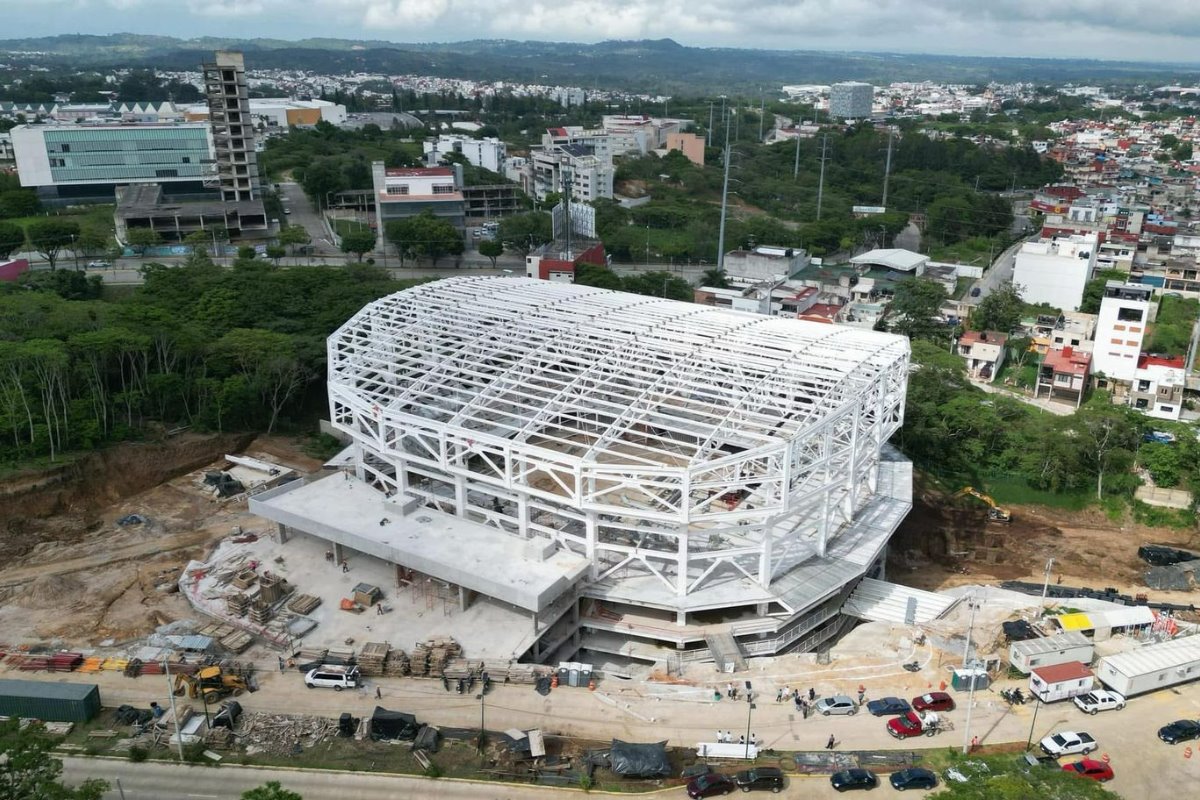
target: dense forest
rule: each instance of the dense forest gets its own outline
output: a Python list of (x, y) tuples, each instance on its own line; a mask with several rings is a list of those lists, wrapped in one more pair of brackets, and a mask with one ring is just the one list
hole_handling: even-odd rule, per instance
[(183, 424), (202, 430), (272, 430), (323, 404), (324, 338), (367, 302), (415, 283), (395, 281), (374, 267), (358, 265), (337, 269), (296, 267), (283, 271), (262, 260), (238, 260), (229, 270), (216, 266), (202, 251), (180, 267), (145, 266), (145, 284), (124, 299), (101, 299), (99, 283), (72, 271), (34, 273), (19, 284), (0, 284), (0, 463), (15, 464), (147, 435)]

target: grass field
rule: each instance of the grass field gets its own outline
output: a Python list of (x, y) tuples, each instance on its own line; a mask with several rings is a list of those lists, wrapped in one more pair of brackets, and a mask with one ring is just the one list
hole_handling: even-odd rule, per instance
[(113, 215), (115, 208), (112, 204), (99, 205), (79, 206), (66, 209), (56, 210), (48, 214), (14, 218), (6, 220), (25, 228), (32, 222), (45, 219), (49, 216), (57, 217), (73, 221), (84, 227), (94, 227), (103, 229), (111, 232), (114, 227)]

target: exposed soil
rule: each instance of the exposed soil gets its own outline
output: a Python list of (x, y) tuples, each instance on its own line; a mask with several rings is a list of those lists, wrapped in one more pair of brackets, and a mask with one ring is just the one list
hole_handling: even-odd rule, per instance
[[(123, 641), (147, 634), (165, 622), (195, 615), (176, 589), (176, 580), (189, 559), (203, 556), (210, 546), (248, 518), (244, 503), (220, 504), (196, 485), (194, 472), (219, 461), (225, 453), (249, 453), (308, 472), (320, 467), (320, 463), (302, 454), (294, 443), (280, 437), (193, 434), (154, 444), (125, 444), (91, 454), (69, 466), (36, 475), (17, 476), (0, 482), (0, 642), (47, 640), (81, 645), (111, 639)], [(148, 519), (145, 524), (119, 526), (116, 521), (134, 512)]]

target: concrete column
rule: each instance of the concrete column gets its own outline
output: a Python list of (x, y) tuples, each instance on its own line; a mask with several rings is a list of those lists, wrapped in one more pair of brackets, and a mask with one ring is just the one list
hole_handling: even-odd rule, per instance
[(580, 604), (582, 600), (577, 598), (576, 600), (572, 602), (571, 610), (570, 614), (571, 622), (576, 625), (580, 622)]
[(531, 618), (533, 625), (533, 631), (536, 633), (540, 631), (540, 624), (538, 616), (536, 612), (531, 612)]
[(469, 603), (468, 592), (461, 584), (458, 588), (459, 592), (459, 597), (460, 611), (466, 611)]
[(516, 500), (517, 512), (517, 521), (519, 533), (522, 538), (530, 538), (531, 534), (529, 524), (529, 510), (527, 498), (523, 493), (519, 493)]
[(403, 584), (403, 572), (404, 568), (399, 564), (394, 564), (396, 588), (399, 589)]
[(686, 622), (687, 616), (687, 612), (683, 610), (677, 610), (676, 615), (676, 626), (684, 626), (688, 623)]
[(756, 606), (756, 613), (760, 616), (766, 616), (769, 612), (769, 603), (758, 603)]
[(455, 488), (456, 516), (462, 518), (466, 518), (467, 506), (467, 489), (466, 478), (462, 476), (455, 476)]
[(344, 559), (345, 558), (343, 546), (339, 543), (333, 543), (333, 548), (335, 564), (339, 566)]
[(288, 527), (281, 523), (277, 523), (277, 529), (279, 536), (279, 541), (281, 545), (289, 541), (291, 537)]

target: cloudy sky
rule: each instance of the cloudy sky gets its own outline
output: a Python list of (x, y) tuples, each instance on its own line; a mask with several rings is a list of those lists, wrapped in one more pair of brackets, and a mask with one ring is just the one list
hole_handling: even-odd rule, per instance
[(400, 42), (500, 38), (595, 42), (603, 39), (672, 38), (686, 45), (794, 49), (820, 49), (1196, 62), (1200, 60), (1200, 3), (1196, 0), (899, 0), (677, 0), (0, 0), (4, 10), (0, 38), (76, 33), (131, 32), (185, 37), (203, 35), (297, 39), (314, 36), (381, 39)]

